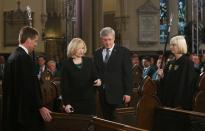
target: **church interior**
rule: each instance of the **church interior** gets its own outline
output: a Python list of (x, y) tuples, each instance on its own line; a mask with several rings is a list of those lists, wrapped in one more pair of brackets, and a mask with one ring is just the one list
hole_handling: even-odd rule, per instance
[[(200, 131), (205, 130), (205, 76), (203, 73), (205, 69), (205, 0), (0, 0), (0, 99), (0, 112), (2, 115), (2, 84), (5, 64), (9, 56), (19, 45), (18, 39), (19, 31), (22, 27), (27, 25), (36, 28), (40, 35), (35, 52), (34, 60), (36, 60), (36, 64), (48, 62), (47, 64), (55, 64), (56, 68), (60, 70), (61, 62), (67, 58), (67, 46), (73, 38), (81, 38), (85, 43), (87, 47), (86, 57), (94, 58), (94, 52), (103, 46), (101, 40), (100, 32), (103, 27), (111, 27), (115, 32), (115, 43), (128, 49), (132, 55), (131, 60), (137, 57), (143, 71), (145, 61), (149, 61), (152, 66), (158, 67), (157, 63), (159, 58), (165, 55), (167, 59), (172, 59), (170, 47), (170, 39), (175, 36), (180, 35), (186, 38), (188, 54), (190, 55), (197, 73), (201, 74), (198, 80), (197, 91), (193, 98), (193, 110), (184, 110), (180, 108), (175, 108), (163, 107), (157, 95), (158, 87), (158, 83), (154, 77), (143, 77), (133, 89), (131, 95), (131, 102), (124, 107), (115, 109), (115, 118), (112, 122), (102, 118), (101, 107), (99, 103), (99, 92), (96, 92), (96, 116), (75, 114), (70, 114), (62, 113), (61, 107), (52, 113), (53, 119), (51, 122), (46, 122), (46, 131), (72, 131), (70, 130), (81, 131), (85, 130), (92, 131), (180, 131)], [(43, 76), (37, 76), (43, 78), (45, 88), (54, 88), (49, 90), (54, 97), (60, 96), (60, 76), (57, 75), (52, 81), (48, 73)], [(0, 117), (0, 131), (2, 126), (2, 121)]]

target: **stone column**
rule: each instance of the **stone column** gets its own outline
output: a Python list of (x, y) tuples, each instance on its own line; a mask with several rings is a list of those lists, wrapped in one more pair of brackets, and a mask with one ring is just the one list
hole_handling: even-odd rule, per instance
[(82, 37), (85, 41), (87, 45), (88, 49), (88, 55), (91, 56), (95, 50), (97, 48), (101, 45), (100, 42), (99, 33), (103, 26), (103, 11), (102, 7), (103, 5), (103, 1), (101, 0), (86, 0), (86, 2), (84, 1), (82, 1), (82, 22), (81, 20), (82, 28)]
[(89, 57), (92, 53), (93, 45), (92, 37), (92, 33), (93, 29), (92, 31), (93, 19), (92, 13), (93, 9), (92, 10), (93, 6), (93, 0), (82, 0), (82, 38), (85, 42), (87, 46), (88, 52), (87, 50), (87, 54)]
[(170, 37), (172, 37), (174, 35), (178, 34), (178, 7), (177, 0), (169, 0), (168, 3), (169, 1), (168, 5), (169, 5), (168, 9), (169, 7), (168, 11), (169, 9), (169, 15), (170, 17), (171, 13), (174, 15), (173, 19), (170, 33)]
[(205, 28), (205, 1), (203, 1), (203, 24)]
[(82, 0), (76, 0), (76, 21), (75, 34), (76, 32), (75, 36), (80, 37), (82, 37)]
[(93, 0), (94, 4), (93, 2), (93, 12), (92, 10), (93, 14), (93, 51), (100, 46), (101, 46), (100, 41), (99, 33), (100, 31), (103, 27), (103, 0)]
[[(0, 0), (0, 28), (1, 30), (0, 30), (0, 49), (2, 49), (3, 46), (3, 0)], [(0, 50), (0, 51), (2, 51)]]
[(187, 23), (192, 21), (192, 0), (188, 0), (186, 1), (187, 7), (186, 6), (187, 17)]

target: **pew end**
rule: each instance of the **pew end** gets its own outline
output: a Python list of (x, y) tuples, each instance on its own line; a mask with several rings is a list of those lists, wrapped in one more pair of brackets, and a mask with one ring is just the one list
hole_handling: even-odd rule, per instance
[(143, 80), (142, 89), (142, 96), (139, 101), (136, 107), (136, 109), (137, 127), (145, 129), (152, 130), (154, 126), (154, 121), (155, 109), (162, 104), (160, 104), (160, 101), (156, 95), (157, 87), (157, 86), (153, 80), (148, 76)]

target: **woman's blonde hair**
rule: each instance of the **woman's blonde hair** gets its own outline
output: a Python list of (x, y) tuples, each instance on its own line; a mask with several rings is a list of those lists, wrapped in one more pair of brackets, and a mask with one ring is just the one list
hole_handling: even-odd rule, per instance
[(75, 54), (77, 49), (78, 49), (82, 47), (84, 47), (84, 55), (87, 51), (87, 48), (85, 43), (82, 39), (78, 38), (73, 38), (67, 46), (67, 57), (73, 57)]
[(186, 54), (187, 52), (187, 44), (185, 39), (184, 36), (180, 35), (178, 36), (174, 36), (176, 37), (171, 38), (170, 42), (170, 46), (171, 44), (175, 44), (178, 50), (178, 52), (176, 53), (181, 54)]

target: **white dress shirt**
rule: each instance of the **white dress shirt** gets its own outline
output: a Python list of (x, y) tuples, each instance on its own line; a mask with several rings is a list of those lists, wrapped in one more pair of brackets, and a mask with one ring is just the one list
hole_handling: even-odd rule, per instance
[[(105, 47), (102, 52), (103, 60), (104, 62), (105, 58), (107, 52)], [(110, 49), (109, 47), (109, 56), (110, 56), (115, 45), (114, 43), (113, 45)]]
[(29, 56), (28, 49), (26, 48), (21, 44), (19, 44), (19, 48), (20, 46)]

